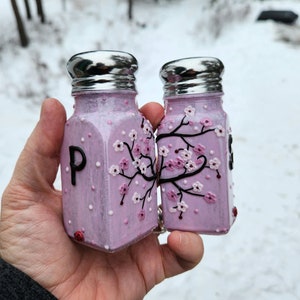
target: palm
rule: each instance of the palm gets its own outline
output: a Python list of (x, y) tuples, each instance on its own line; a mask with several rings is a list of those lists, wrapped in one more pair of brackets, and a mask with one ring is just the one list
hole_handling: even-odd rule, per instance
[(200, 237), (191, 233), (186, 233), (182, 242), (183, 235), (175, 232), (169, 236), (168, 245), (159, 245), (157, 236), (153, 234), (134, 245), (114, 254), (103, 253), (72, 242), (65, 233), (62, 220), (61, 194), (52, 187), (57, 171), (59, 160), (59, 150), (63, 134), (64, 114), (62, 106), (52, 100), (43, 109), (42, 118), (28, 142), (17, 164), (15, 172), (11, 182), (3, 195), (0, 228), (0, 251), (1, 257), (30, 276), (60, 299), (140, 299), (155, 285), (167, 277), (176, 275), (195, 266), (202, 257), (203, 249)]
[[(18, 213), (13, 207), (5, 207), (2, 219), (3, 239), (9, 241), (2, 244), (2, 253), (6, 257), (6, 250), (12, 246), (16, 248), (13, 255), (8, 258), (14, 262), (16, 267), (20, 268), (48, 289), (61, 298), (78, 299), (96, 299), (96, 295), (101, 299), (141, 299), (151, 287), (165, 278), (162, 262), (162, 254), (156, 236), (152, 235), (130, 248), (114, 254), (107, 254), (73, 243), (66, 235), (62, 226), (60, 210), (56, 205), (45, 207), (44, 203), (37, 203)], [(47, 203), (59, 204), (57, 192), (52, 191), (47, 194), (39, 194), (39, 199), (46, 199)], [(29, 191), (25, 190), (21, 193), (23, 202), (31, 196)], [(5, 224), (22, 224), (21, 228), (11, 227)], [(39, 243), (35, 243), (38, 236)], [(34, 262), (39, 262), (35, 267)], [(53, 274), (58, 274), (54, 278)]]

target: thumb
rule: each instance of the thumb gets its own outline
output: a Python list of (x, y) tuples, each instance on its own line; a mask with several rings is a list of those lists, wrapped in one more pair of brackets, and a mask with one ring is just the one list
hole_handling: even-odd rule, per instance
[(201, 260), (204, 253), (204, 249), (203, 242), (200, 236), (196, 233), (188, 232), (173, 231), (168, 237), (168, 245), (163, 245), (164, 263), (165, 276), (168, 278), (174, 276), (191, 269), (195, 267)]
[(20, 184), (24, 187), (36, 191), (42, 191), (52, 186), (56, 177), (60, 156), (60, 150), (64, 132), (64, 126), (66, 119), (65, 109), (59, 101), (55, 99), (48, 99), (44, 101), (41, 110), (40, 119), (28, 140), (20, 156), (15, 168), (12, 180), (15, 184)]

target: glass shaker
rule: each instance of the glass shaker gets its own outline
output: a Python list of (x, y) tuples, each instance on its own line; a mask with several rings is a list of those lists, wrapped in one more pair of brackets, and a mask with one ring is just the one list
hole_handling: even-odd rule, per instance
[(222, 98), (223, 94), (221, 80), (224, 67), (221, 61), (215, 58), (207, 57), (192, 57), (168, 62), (161, 68), (160, 75), (164, 83), (164, 94), (165, 116), (158, 129), (157, 138), (158, 154), (159, 182), (161, 190), (164, 226), (168, 231), (177, 230), (191, 231), (206, 234), (223, 234), (228, 232), (237, 215), (237, 209), (233, 206), (232, 173), (233, 166), (232, 137), (227, 115), (222, 108)]
[(61, 151), (61, 169), (63, 200), (63, 213), (65, 229), (69, 236), (76, 241), (85, 245), (108, 252), (117, 251), (141, 239), (150, 233), (157, 225), (157, 216), (156, 165), (154, 138), (151, 124), (139, 113), (136, 101), (135, 77), (134, 73), (138, 67), (136, 59), (128, 53), (113, 51), (93, 51), (73, 55), (67, 65), (67, 69), (72, 79), (72, 94), (75, 99), (75, 107), (74, 114), (66, 121), (64, 139)]

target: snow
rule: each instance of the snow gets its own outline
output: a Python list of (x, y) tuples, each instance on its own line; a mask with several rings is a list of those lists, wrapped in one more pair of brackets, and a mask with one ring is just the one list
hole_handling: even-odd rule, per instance
[[(66, 11), (63, 11), (62, 0), (44, 1), (48, 24), (40, 25), (36, 16), (26, 26), (31, 42), (27, 50), (20, 47), (14, 19), (9, 1), (2, 1), (0, 25), (0, 94), (1, 100), (0, 125), (0, 189), (1, 195), (10, 178), (16, 160), (27, 138), (38, 119), (40, 104), (46, 96), (58, 97), (66, 107), (69, 117), (72, 112), (73, 99), (70, 95), (70, 81), (65, 70), (65, 63), (71, 55), (82, 51), (98, 49), (111, 49), (127, 51), (135, 55), (139, 62), (139, 70), (137, 74), (138, 100), (140, 105), (152, 99), (162, 103), (162, 84), (158, 75), (160, 67), (169, 60), (192, 56), (215, 56), (221, 59), (225, 66), (223, 85), (225, 93), (224, 106), (230, 117), (234, 135), (235, 167), (234, 171), (235, 191), (235, 203), (239, 210), (239, 216), (231, 231), (226, 236), (203, 236), (205, 247), (205, 255), (201, 263), (191, 271), (165, 281), (150, 292), (144, 299), (193, 299), (293, 300), (300, 299), (300, 270), (297, 257), (300, 250), (300, 185), (299, 104), (300, 32), (299, 25), (289, 26), (272, 22), (254, 22), (261, 9), (291, 9), (300, 15), (300, 1), (244, 1), (224, 0), (210, 8), (209, 1), (187, 0), (134, 1), (134, 21), (127, 21), (127, 0), (93, 1), (67, 1)], [(166, 240), (166, 233), (161, 239)]]

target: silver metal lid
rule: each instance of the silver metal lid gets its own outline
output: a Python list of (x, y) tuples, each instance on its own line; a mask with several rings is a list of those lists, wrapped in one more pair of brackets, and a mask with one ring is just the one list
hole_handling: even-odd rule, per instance
[(135, 78), (134, 73), (138, 67), (137, 59), (129, 53), (117, 51), (90, 51), (88, 52), (79, 53), (71, 57), (67, 64), (67, 70), (72, 79), (72, 94), (79, 92), (103, 90), (127, 90), (136, 91), (135, 86)]
[(164, 97), (186, 94), (207, 93), (222, 92), (222, 74), (224, 69), (224, 65), (219, 59), (211, 57), (192, 57), (172, 61), (167, 63), (161, 68), (160, 75), (164, 83)]

